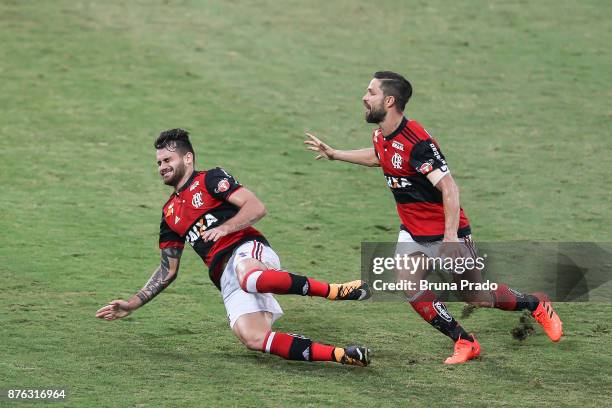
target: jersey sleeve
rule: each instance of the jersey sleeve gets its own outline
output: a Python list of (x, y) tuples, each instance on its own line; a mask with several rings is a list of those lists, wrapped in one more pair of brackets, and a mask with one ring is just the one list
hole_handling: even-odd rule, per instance
[(216, 199), (226, 201), (232, 193), (242, 187), (240, 183), (235, 180), (230, 174), (220, 167), (208, 170), (205, 176), (205, 185), (208, 193)]
[(380, 162), (381, 158), (378, 149), (378, 142), (379, 142), (378, 138), (381, 137), (378, 133), (378, 131), (376, 130), (374, 130), (372, 136), (372, 142), (376, 157)]
[(185, 239), (176, 233), (175, 231), (171, 230), (162, 214), (160, 226), (159, 247), (161, 249), (173, 247), (180, 248), (180, 249), (184, 248), (184, 243)]
[(410, 153), (410, 165), (419, 173), (425, 176), (435, 185), (443, 177), (450, 172), (449, 170), (444, 156), (435, 142), (431, 139), (423, 140), (413, 146)]

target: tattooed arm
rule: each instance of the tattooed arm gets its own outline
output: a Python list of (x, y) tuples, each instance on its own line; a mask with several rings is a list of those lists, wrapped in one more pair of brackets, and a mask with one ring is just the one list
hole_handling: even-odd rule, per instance
[(99, 309), (96, 313), (96, 317), (107, 320), (113, 320), (125, 317), (135, 310), (148, 302), (156, 296), (174, 281), (178, 273), (180, 258), (182, 254), (182, 249), (176, 248), (165, 248), (161, 250), (161, 261), (159, 266), (144, 287), (127, 301), (121, 299), (113, 300), (107, 305)]
[(143, 305), (152, 299), (174, 281), (177, 275), (179, 266), (182, 249), (176, 248), (166, 248), (161, 251), (161, 261), (160, 265), (143, 288), (136, 293), (130, 300), (129, 303), (136, 305), (137, 304), (136, 308)]

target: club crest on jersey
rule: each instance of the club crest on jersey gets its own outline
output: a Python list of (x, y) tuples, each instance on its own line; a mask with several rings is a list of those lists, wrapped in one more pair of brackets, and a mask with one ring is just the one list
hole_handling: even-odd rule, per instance
[(230, 189), (230, 184), (228, 180), (228, 179), (225, 178), (220, 181), (214, 191), (216, 193), (221, 193), (225, 192)]
[(404, 147), (403, 144), (397, 141), (393, 141), (392, 143), (392, 147), (399, 150), (404, 151)]
[(401, 155), (397, 152), (392, 156), (391, 161), (392, 164), (395, 169), (401, 169), (402, 167), (403, 160)]
[(429, 173), (433, 170), (433, 166), (432, 163), (427, 162), (425, 163), (424, 163), (417, 169), (419, 173), (425, 175)]
[(192, 205), (196, 208), (198, 208), (202, 206), (203, 204), (202, 194), (201, 192), (197, 192), (197, 193), (193, 195), (192, 201)]
[(189, 190), (192, 191), (199, 185), (199, 180), (197, 181), (191, 185)]

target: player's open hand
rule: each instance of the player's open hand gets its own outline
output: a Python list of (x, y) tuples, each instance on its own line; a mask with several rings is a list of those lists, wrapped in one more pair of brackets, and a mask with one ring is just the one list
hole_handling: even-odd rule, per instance
[(107, 320), (109, 321), (119, 319), (128, 316), (132, 310), (127, 301), (120, 299), (109, 302), (106, 306), (101, 308), (97, 311), (95, 316), (98, 318)]
[(307, 132), (306, 133), (309, 139), (305, 140), (304, 143), (309, 146), (307, 148), (319, 154), (314, 158), (317, 160), (323, 159), (334, 160), (334, 149), (329, 146), (323, 142), (315, 136)]
[(220, 225), (220, 226), (206, 230), (201, 233), (201, 237), (204, 242), (212, 241), (215, 242), (222, 237), (227, 235), (231, 232), (228, 227), (224, 225)]

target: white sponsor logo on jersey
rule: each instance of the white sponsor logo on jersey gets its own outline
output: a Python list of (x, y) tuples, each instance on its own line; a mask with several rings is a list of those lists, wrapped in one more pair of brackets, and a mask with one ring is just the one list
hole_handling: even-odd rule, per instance
[(186, 234), (186, 238), (189, 243), (194, 247), (196, 241), (201, 238), (201, 237), (205, 230), (218, 221), (218, 219), (211, 214), (205, 214), (205, 216), (199, 220), (196, 224), (193, 225), (190, 231)]
[(189, 190), (192, 191), (199, 185), (199, 180), (197, 181), (191, 185)]
[(403, 160), (401, 155), (397, 152), (392, 156), (391, 161), (392, 164), (395, 169), (401, 169), (402, 167)]
[(404, 151), (404, 148), (403, 144), (397, 141), (393, 141), (392, 143), (392, 147), (402, 151)]
[(412, 184), (407, 178), (403, 177), (384, 176), (386, 177), (387, 183), (390, 188), (402, 188), (407, 187), (412, 185)]

